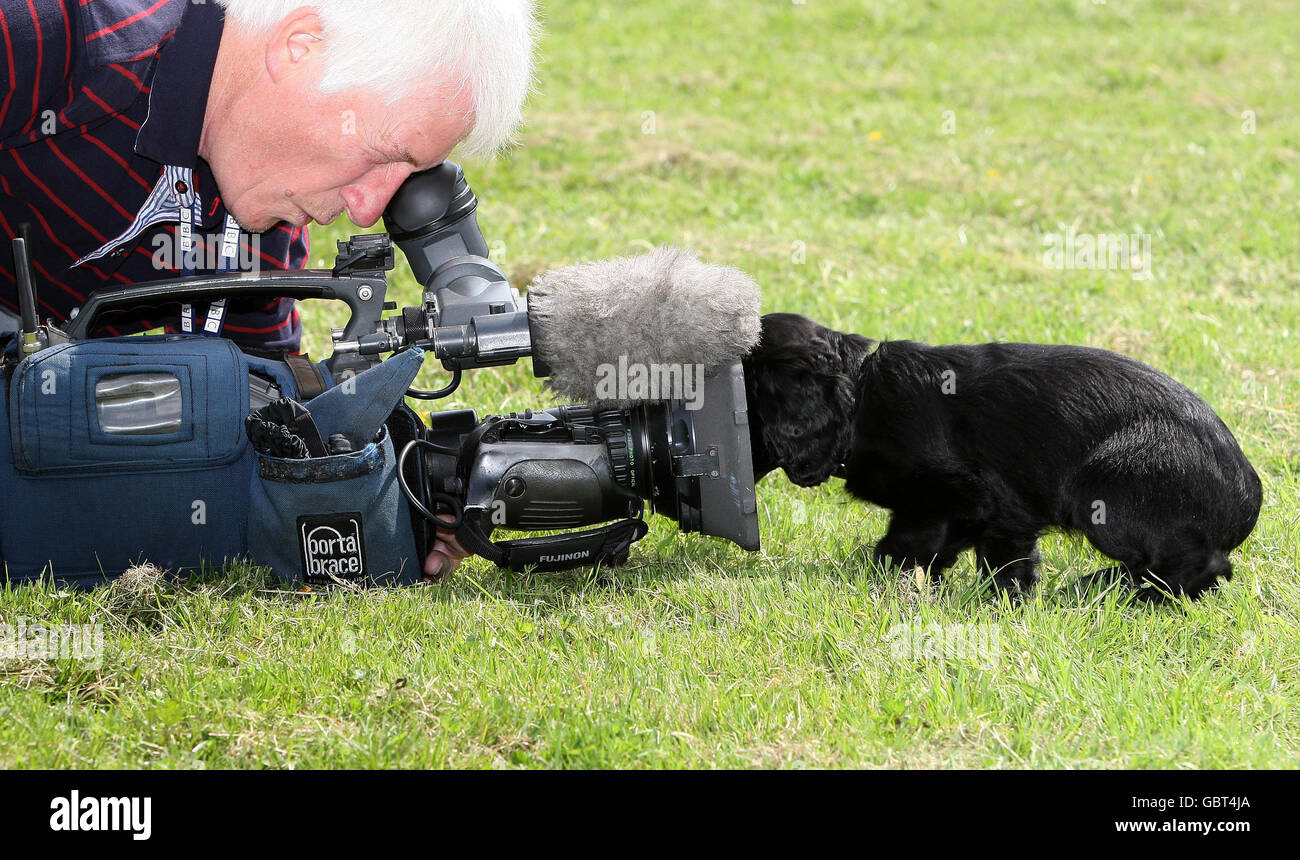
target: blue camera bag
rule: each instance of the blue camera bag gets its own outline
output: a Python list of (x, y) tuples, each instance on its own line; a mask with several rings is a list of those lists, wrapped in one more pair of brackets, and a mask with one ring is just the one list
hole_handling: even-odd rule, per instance
[[(249, 356), (222, 338), (165, 335), (70, 342), (51, 347), (5, 366), (0, 411), (0, 567), (11, 582), (44, 577), (92, 586), (146, 560), (173, 573), (245, 560), (270, 567), (288, 583), (418, 582), (426, 535), (418, 517), (413, 518), (396, 479), (396, 444), (417, 434), (419, 421), (398, 397), (381, 432), (351, 453), (303, 460), (281, 460), (255, 453), (244, 429), (253, 389), (291, 398), (299, 393), (294, 375), (284, 361)], [(376, 368), (347, 381), (365, 394), (367, 378)], [(421, 358), (418, 350), (404, 359), (413, 377)], [(326, 368), (319, 367), (326, 386), (333, 384)]]

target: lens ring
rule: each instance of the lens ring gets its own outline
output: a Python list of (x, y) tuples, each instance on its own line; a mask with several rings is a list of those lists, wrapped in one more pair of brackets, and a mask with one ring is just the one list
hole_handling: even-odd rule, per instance
[(615, 410), (605, 410), (596, 415), (596, 422), (604, 436), (609, 455), (609, 463), (617, 484), (629, 489), (635, 489), (636, 482), (632, 466), (632, 457), (630, 445), (630, 430), (622, 412)]

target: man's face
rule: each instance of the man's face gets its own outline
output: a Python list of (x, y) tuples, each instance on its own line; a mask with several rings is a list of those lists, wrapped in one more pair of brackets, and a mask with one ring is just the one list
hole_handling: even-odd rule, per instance
[(244, 133), (228, 137), (229, 152), (214, 151), (210, 163), (227, 208), (245, 229), (261, 232), (282, 221), (301, 226), (311, 221), (328, 224), (344, 211), (361, 228), (375, 224), (397, 187), (413, 172), (440, 164), (471, 126), (463, 116), (449, 115), (433, 99), (413, 99), (386, 106), (373, 94), (358, 89), (326, 97), (308, 95), (297, 105), (267, 105), (269, 114), (257, 128), (252, 122), (239, 123)]
[(211, 103), (203, 153), (212, 168), (225, 205), (244, 229), (261, 232), (282, 221), (301, 226), (313, 220), (327, 225), (344, 212), (361, 228), (377, 222), (395, 190), (413, 172), (438, 165), (471, 129), (467, 96), (432, 89), (426, 94), (385, 105), (380, 95), (362, 88), (324, 96), (318, 89), (323, 69), (321, 43), (313, 32), (315, 18), (310, 16), (263, 47), (266, 73), (260, 71), (238, 97), (214, 114)]

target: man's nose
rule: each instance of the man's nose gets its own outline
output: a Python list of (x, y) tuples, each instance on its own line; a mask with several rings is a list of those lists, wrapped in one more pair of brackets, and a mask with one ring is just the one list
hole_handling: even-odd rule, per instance
[(379, 219), (391, 198), (401, 184), (411, 174), (411, 166), (403, 164), (393, 164), (369, 173), (357, 182), (345, 187), (341, 193), (349, 218), (358, 226), (367, 228), (375, 224)]

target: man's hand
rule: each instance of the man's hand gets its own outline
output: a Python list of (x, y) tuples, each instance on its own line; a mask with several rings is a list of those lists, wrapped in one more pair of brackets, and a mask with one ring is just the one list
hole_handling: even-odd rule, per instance
[(423, 579), (432, 582), (443, 580), (457, 568), (462, 560), (472, 554), (461, 546), (452, 530), (438, 528), (424, 565)]

